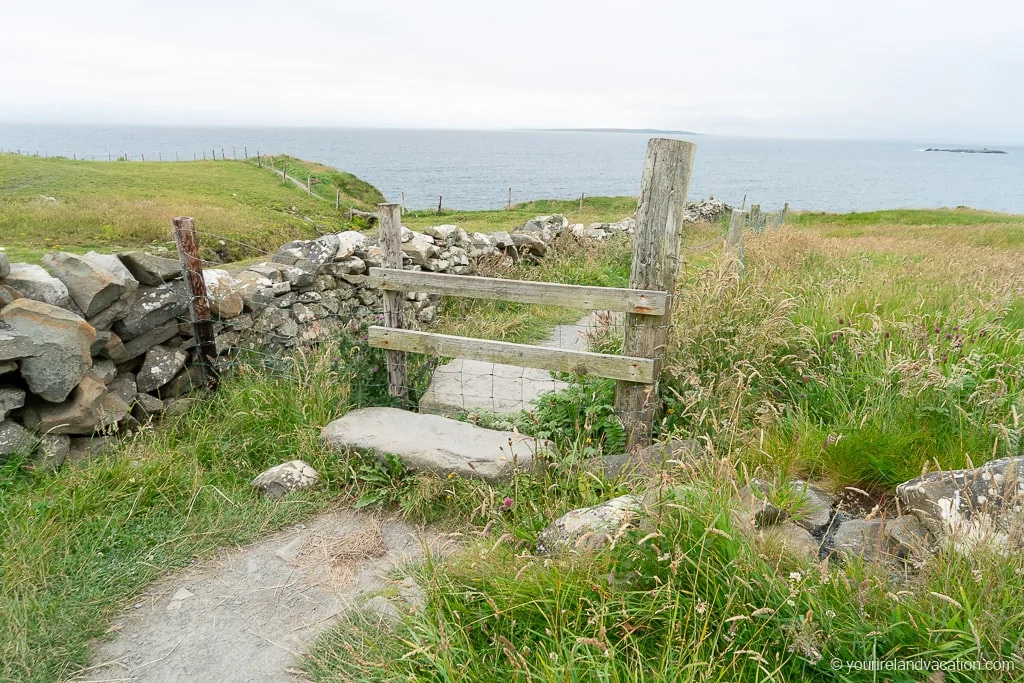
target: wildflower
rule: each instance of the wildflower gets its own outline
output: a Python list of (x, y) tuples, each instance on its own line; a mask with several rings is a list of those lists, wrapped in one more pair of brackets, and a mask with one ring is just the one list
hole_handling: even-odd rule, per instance
[(789, 573), (789, 580), (794, 583), (798, 583), (803, 579), (802, 574), (798, 571), (794, 571)]
[(884, 338), (888, 339), (891, 335), (889, 331), (885, 331), (884, 334)]
[(513, 500), (510, 496), (506, 496), (501, 503), (501, 507), (504, 509), (510, 509), (513, 505)]
[(707, 601), (701, 600), (696, 603), (695, 610), (698, 614), (702, 615), (706, 612), (708, 605)]

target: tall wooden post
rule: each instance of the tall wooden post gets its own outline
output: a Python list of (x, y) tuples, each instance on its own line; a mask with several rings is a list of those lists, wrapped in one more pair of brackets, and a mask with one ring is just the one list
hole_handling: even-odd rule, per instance
[(637, 212), (630, 289), (662, 290), (668, 293), (667, 314), (660, 316), (626, 313), (623, 355), (654, 359), (654, 384), (644, 384), (622, 381), (617, 382), (616, 410), (627, 431), (627, 454), (650, 443), (654, 419), (658, 406), (658, 380), (669, 336), (673, 296), (681, 262), (682, 219), (685, 209), (695, 147), (692, 143), (680, 140), (654, 138), (648, 141)]
[(192, 217), (178, 217), (173, 219), (174, 233), (181, 262), (186, 289), (190, 302), (195, 341), (199, 359), (209, 389), (216, 389), (219, 380), (216, 368), (216, 360), (217, 354), (213, 324), (211, 320), (209, 305), (194, 223)]
[(311, 197), (311, 176), (307, 174), (307, 195)]
[[(403, 254), (401, 246), (401, 205), (394, 203), (380, 203), (378, 207), (379, 236), (383, 254), (382, 262), (385, 268), (403, 269)], [(408, 386), (406, 352), (386, 350), (389, 395), (401, 399), (404, 403), (408, 398)], [(385, 323), (388, 328), (404, 329), (403, 311), (404, 297), (402, 292), (394, 291), (383, 291)]]
[(439, 195), (438, 205), (437, 210), (437, 215), (441, 215), (442, 211), (442, 196)]
[(734, 210), (730, 219), (730, 223), (725, 242), (725, 251), (727, 258), (732, 260), (734, 270), (741, 276), (745, 274), (744, 251), (744, 228), (747, 221), (747, 212), (739, 210)]
[(509, 187), (508, 192), (508, 197), (507, 210), (511, 210), (512, 202), (512, 189), (513, 188)]
[(336, 199), (335, 208), (337, 211), (340, 207), (340, 188), (336, 188)]
[(748, 221), (751, 228), (757, 232), (761, 232), (761, 208), (760, 204), (752, 204), (749, 213)]

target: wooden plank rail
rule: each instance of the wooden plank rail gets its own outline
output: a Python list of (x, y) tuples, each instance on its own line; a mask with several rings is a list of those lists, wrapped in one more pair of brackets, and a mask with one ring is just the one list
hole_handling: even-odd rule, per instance
[(654, 361), (650, 359), (556, 349), (519, 344), (476, 339), (431, 333), (371, 326), (368, 337), (371, 346), (394, 351), (405, 351), (447, 357), (452, 357), (585, 375), (592, 375), (648, 385), (654, 381)]
[(544, 304), (591, 310), (604, 310), (646, 315), (666, 315), (668, 296), (665, 291), (585, 286), (411, 271), (376, 267), (369, 270), (369, 286), (388, 290), (423, 292), (482, 299), (509, 301), (532, 304)]

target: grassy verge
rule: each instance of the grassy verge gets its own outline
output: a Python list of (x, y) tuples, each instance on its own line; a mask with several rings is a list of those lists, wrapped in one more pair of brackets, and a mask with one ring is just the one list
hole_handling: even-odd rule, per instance
[(578, 200), (540, 200), (514, 204), (510, 210), (476, 211), (462, 211), (445, 209), (439, 214), (434, 210), (408, 211), (403, 215), (403, 224), (413, 229), (446, 223), (458, 225), (468, 232), (482, 232), (487, 233), (511, 229), (538, 215), (564, 214), (571, 223), (615, 222), (636, 212), (636, 198), (626, 197), (591, 197), (584, 200), (582, 212)]
[[(138, 163), (78, 161), (0, 154), (0, 235), (11, 260), (37, 261), (46, 251), (57, 248), (73, 251), (101, 250), (106, 252), (154, 244), (173, 247), (172, 217), (191, 214), (207, 243), (216, 235), (243, 242), (257, 249), (270, 250), (291, 239), (315, 237), (320, 231), (344, 229), (344, 212), (334, 210), (334, 189), (330, 189), (330, 202), (308, 196), (299, 188), (249, 161)], [(336, 182), (343, 192), (343, 208), (354, 205), (367, 209), (381, 199), (379, 191), (349, 174), (318, 166), (323, 171), (325, 184)], [(229, 259), (253, 256), (229, 240), (221, 248)]]

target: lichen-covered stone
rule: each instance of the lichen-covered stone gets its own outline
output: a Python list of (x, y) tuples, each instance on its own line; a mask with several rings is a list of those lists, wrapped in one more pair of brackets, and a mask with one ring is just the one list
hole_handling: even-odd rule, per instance
[(183, 369), (188, 358), (188, 353), (179, 348), (173, 348), (157, 344), (146, 353), (145, 361), (136, 378), (138, 392), (150, 392), (162, 387), (172, 380)]
[(32, 393), (51, 402), (62, 402), (85, 376), (92, 364), (91, 347), (95, 339), (95, 330), (82, 318), (57, 306), (29, 299), (20, 299), (11, 303), (0, 312), (0, 321), (6, 324), (6, 331), (20, 338), (18, 344), (23, 346), (26, 339), (31, 343), (31, 354), (19, 359), (20, 371)]
[(65, 252), (49, 252), (42, 259), (43, 266), (66, 286), (71, 298), (87, 318), (95, 316), (112, 305), (121, 298), (125, 289), (121, 279), (102, 266), (79, 255)]
[(4, 278), (3, 284), (17, 290), (23, 297), (67, 309), (71, 307), (71, 301), (69, 293), (65, 284), (48, 273), (45, 269), (38, 265), (19, 263), (10, 264), (10, 272)]
[(595, 506), (573, 510), (565, 514), (542, 531), (537, 540), (537, 553), (550, 554), (566, 551), (588, 552), (598, 549), (613, 541), (619, 532), (628, 527), (638, 516), (643, 508), (640, 499), (632, 495), (624, 495)]
[(151, 287), (155, 287), (182, 278), (182, 269), (179, 261), (151, 255), (138, 251), (119, 253), (118, 258), (140, 284)]
[(278, 499), (291, 492), (311, 488), (319, 485), (320, 481), (318, 473), (302, 460), (293, 460), (268, 469), (256, 477), (252, 482), (252, 486), (271, 498)]

